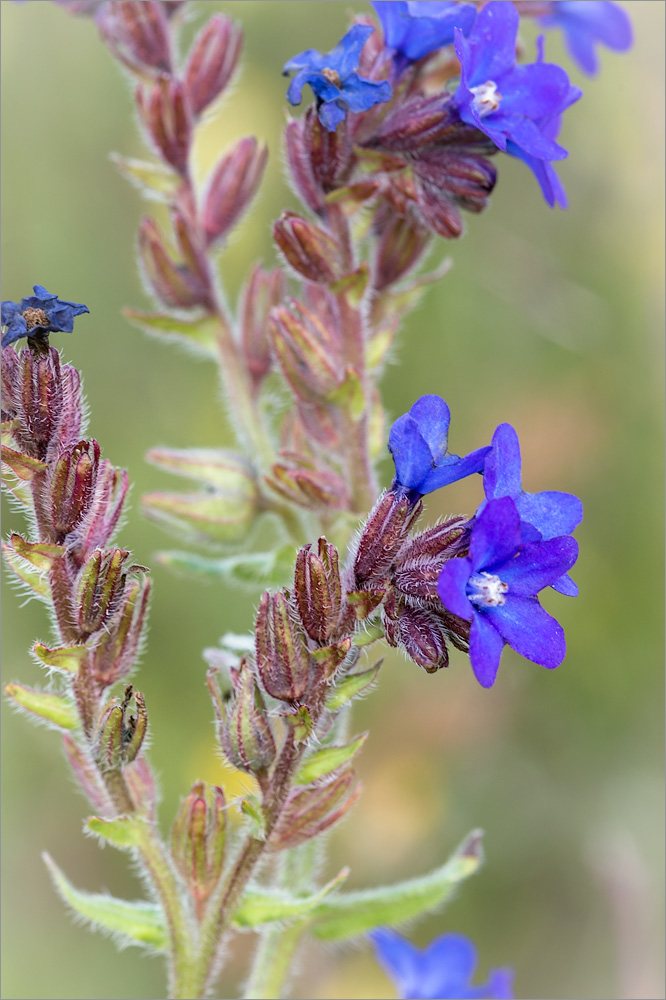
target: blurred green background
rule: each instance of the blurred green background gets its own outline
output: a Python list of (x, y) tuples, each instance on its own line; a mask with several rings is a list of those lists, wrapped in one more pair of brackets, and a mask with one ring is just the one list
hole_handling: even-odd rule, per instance
[[(471, 935), (479, 947), (481, 975), (492, 965), (515, 966), (517, 997), (646, 998), (663, 996), (663, 796), (662, 549), (663, 2), (630, 2), (637, 40), (629, 55), (603, 53), (600, 77), (582, 81), (555, 36), (548, 36), (548, 55), (565, 64), (586, 95), (565, 117), (563, 140), (571, 159), (560, 167), (571, 201), (568, 212), (549, 211), (524, 164), (498, 156), (500, 180), (488, 212), (470, 221), (465, 239), (436, 249), (452, 255), (455, 266), (405, 326), (383, 386), (391, 418), (427, 391), (442, 394), (453, 410), (452, 447), (461, 454), (488, 441), (496, 424), (508, 419), (521, 434), (526, 488), (571, 490), (585, 500), (576, 602), (551, 593), (544, 602), (566, 627), (570, 653), (558, 672), (547, 672), (506, 650), (496, 687), (482, 691), (461, 655), (449, 670), (430, 677), (395, 654), (388, 657), (378, 689), (355, 710), (354, 728), (372, 730), (359, 764), (366, 790), (350, 819), (333, 837), (330, 873), (349, 863), (355, 887), (416, 875), (440, 863), (472, 826), (486, 829), (487, 864), (443, 913), (414, 925), (409, 936), (421, 945), (448, 929)], [(149, 642), (139, 676), (150, 709), (153, 762), (161, 778), (163, 825), (169, 825), (180, 796), (196, 778), (230, 782), (217, 763), (201, 651), (227, 630), (244, 631), (251, 623), (256, 596), (175, 578), (154, 563), (154, 552), (173, 543), (137, 513), (140, 494), (172, 483), (142, 459), (148, 447), (230, 444), (213, 368), (145, 338), (121, 318), (122, 305), (147, 306), (133, 260), (136, 225), (145, 205), (110, 163), (108, 152), (142, 156), (128, 88), (91, 24), (45, 2), (20, 5), (2, 2), (3, 298), (20, 299), (37, 283), (92, 310), (58, 345), (83, 372), (94, 433), (110, 460), (129, 467), (134, 502), (120, 540), (140, 563), (156, 566)], [(3, 831), (4, 958), (3, 997), (102, 998), (165, 996), (162, 963), (131, 949), (120, 955), (109, 941), (73, 924), (53, 892), (39, 854), (47, 849), (78, 886), (134, 897), (142, 892), (124, 857), (81, 836), (86, 803), (75, 791), (52, 732), (34, 728), (3, 705)], [(269, 221), (293, 199), (283, 180), (279, 135), (286, 113), (281, 64), (306, 46), (328, 51), (345, 31), (349, 10), (369, 10), (362, 2), (198, 2), (187, 36), (216, 8), (242, 20), (246, 33), (243, 70), (233, 93), (207, 123), (198, 147), (200, 177), (235, 136), (256, 132), (272, 151), (263, 194), (220, 262), (232, 302), (252, 259), (273, 260)], [(367, 947), (328, 950), (314, 944), (303, 951), (293, 996), (369, 998), (395, 995)], [(40, 673), (26, 652), (36, 638), (49, 641), (49, 626), (41, 604), (27, 604), (5, 585), (4, 679), (38, 683)], [(427, 518), (476, 507), (481, 483), (467, 481), (429, 498)], [(247, 968), (252, 936), (237, 937), (218, 995), (234, 996)], [(4, 507), (3, 533), (22, 528), (18, 515)]]

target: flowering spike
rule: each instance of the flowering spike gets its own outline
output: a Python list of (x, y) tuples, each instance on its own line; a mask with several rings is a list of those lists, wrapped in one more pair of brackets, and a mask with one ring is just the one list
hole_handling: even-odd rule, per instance
[(190, 50), (184, 72), (184, 84), (190, 106), (195, 116), (200, 115), (226, 88), (236, 68), (242, 45), (242, 33), (239, 27), (223, 15), (216, 13), (207, 22), (196, 37)]

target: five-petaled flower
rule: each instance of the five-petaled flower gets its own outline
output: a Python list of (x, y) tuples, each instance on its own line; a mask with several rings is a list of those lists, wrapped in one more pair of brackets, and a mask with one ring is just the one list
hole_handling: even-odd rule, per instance
[(23, 298), (19, 304), (8, 300), (1, 303), (1, 323), (6, 329), (2, 337), (2, 346), (4, 347), (24, 337), (42, 336), (51, 332), (73, 332), (73, 318), (90, 311), (87, 306), (59, 299), (57, 295), (51, 294), (42, 285), (34, 285), (34, 295)]
[[(485, 459), (484, 470), (484, 490), (486, 497), (477, 510), (477, 517), (483, 512), (489, 501), (503, 497), (509, 497), (513, 500), (521, 519), (521, 537), (524, 542), (551, 539), (560, 536), (571, 534), (583, 519), (583, 505), (579, 498), (572, 494), (556, 491), (545, 491), (530, 493), (523, 490), (521, 478), (521, 452), (517, 433), (509, 423), (498, 425), (491, 442), (491, 450)], [(555, 590), (570, 596), (576, 596), (579, 590), (574, 582), (567, 574), (553, 584)]]
[(287, 100), (293, 105), (300, 105), (303, 86), (309, 84), (317, 100), (319, 119), (327, 130), (334, 131), (349, 111), (358, 112), (366, 111), (375, 105), (390, 100), (393, 91), (388, 81), (375, 81), (361, 78), (357, 72), (361, 51), (368, 37), (375, 30), (370, 26), (355, 24), (331, 52), (324, 54), (309, 48), (284, 64), (283, 75), (296, 71), (287, 91)]
[(393, 493), (402, 493), (415, 503), (419, 497), (483, 470), (484, 459), (490, 449), (488, 445), (463, 457), (448, 453), (448, 431), (450, 420), (450, 410), (445, 401), (437, 395), (424, 395), (411, 407), (410, 411), (396, 420), (391, 428), (388, 446), (394, 460), (396, 472), (392, 488)]
[(506, 643), (526, 658), (547, 668), (557, 667), (564, 659), (566, 647), (563, 629), (540, 605), (536, 594), (560, 579), (577, 560), (578, 544), (570, 535), (525, 543), (522, 539), (520, 517), (514, 500), (506, 496), (488, 501), (484, 510), (475, 520), (470, 538), (469, 557), (455, 558), (445, 563), (438, 581), (438, 594), (446, 609), (461, 618), (471, 622), (469, 653), (473, 671), (483, 687), (491, 687), (495, 680), (503, 647)]
[(399, 69), (453, 42), (455, 28), (459, 28), (467, 36), (476, 18), (476, 8), (472, 3), (442, 2), (434, 0), (372, 0), (372, 4), (379, 18), (383, 30), (385, 46), (393, 51), (395, 62)]
[(396, 933), (387, 929), (377, 929), (370, 936), (376, 949), (379, 962), (394, 981), (403, 1000), (471, 1000), (475, 998), (488, 998), (492, 1000), (511, 1000), (514, 995), (512, 990), (513, 972), (509, 969), (492, 969), (486, 983), (476, 986), (470, 984), (477, 963), (476, 950), (471, 941), (461, 935), (452, 933), (445, 934), (436, 939), (424, 950), (420, 950)]
[(455, 32), (455, 49), (461, 64), (461, 81), (455, 96), (461, 118), (468, 124), (475, 126), (490, 138), (501, 150), (523, 159), (535, 173), (549, 204), (564, 201), (559, 184), (551, 166), (552, 177), (545, 167), (550, 161), (564, 159), (569, 154), (554, 138), (559, 129), (559, 117), (565, 109), (581, 96), (581, 91), (570, 84), (567, 74), (561, 67), (543, 62), (540, 48), (538, 62), (526, 65), (516, 65), (516, 40), (519, 24), (519, 15), (514, 5), (504, 0), (492, 0), (480, 12), (467, 40), (458, 28)]
[(593, 75), (598, 71), (598, 58), (595, 48), (595, 44), (602, 44), (615, 51), (621, 52), (630, 49), (632, 42), (632, 31), (630, 19), (621, 6), (608, 0), (558, 0), (550, 3), (548, 13), (539, 20), (543, 27), (557, 27), (563, 30), (568, 51), (574, 60), (585, 73)]

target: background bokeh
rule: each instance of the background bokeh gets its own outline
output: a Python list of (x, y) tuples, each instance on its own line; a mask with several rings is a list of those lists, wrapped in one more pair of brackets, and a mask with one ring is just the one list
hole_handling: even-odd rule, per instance
[[(547, 38), (548, 54), (568, 67), (586, 95), (565, 117), (563, 140), (571, 156), (560, 168), (571, 200), (568, 212), (549, 211), (525, 165), (503, 157), (491, 209), (470, 221), (465, 239), (436, 249), (453, 257), (453, 269), (406, 324), (383, 386), (392, 418), (427, 391), (444, 395), (453, 411), (452, 447), (461, 454), (488, 441), (496, 424), (508, 419), (521, 434), (526, 488), (568, 490), (584, 498), (586, 517), (579, 531), (578, 600), (551, 594), (545, 602), (565, 625), (570, 653), (558, 671), (549, 673), (506, 650), (496, 687), (482, 691), (461, 655), (449, 670), (430, 677), (395, 654), (388, 657), (378, 689), (355, 710), (354, 727), (372, 732), (359, 764), (366, 790), (350, 819), (332, 838), (331, 874), (344, 862), (352, 867), (350, 885), (363, 886), (417, 874), (440, 863), (471, 827), (486, 830), (487, 864), (444, 912), (414, 925), (410, 936), (421, 945), (446, 929), (467, 933), (479, 945), (481, 974), (494, 964), (515, 966), (517, 997), (644, 998), (664, 996), (662, 947), (663, 841), (662, 508), (663, 2), (630, 2), (637, 40), (628, 56), (603, 52), (600, 77), (582, 81), (554, 35)], [(155, 566), (150, 636), (139, 677), (151, 714), (153, 761), (161, 777), (164, 826), (193, 779), (228, 780), (216, 760), (201, 650), (227, 631), (249, 627), (257, 596), (175, 578), (154, 563), (155, 551), (172, 543), (137, 512), (140, 493), (168, 483), (142, 459), (148, 447), (230, 444), (212, 368), (145, 338), (120, 317), (122, 305), (147, 305), (135, 268), (134, 238), (142, 206), (138, 193), (118, 175), (107, 154), (141, 155), (128, 88), (89, 21), (45, 3), (2, 4), (3, 298), (20, 299), (36, 282), (91, 309), (58, 344), (83, 373), (95, 434), (108, 458), (129, 468), (134, 502), (121, 537), (140, 563)], [(47, 849), (78, 886), (134, 897), (142, 890), (123, 857), (80, 834), (86, 804), (74, 790), (53, 733), (34, 728), (3, 705), (4, 997), (101, 998), (164, 996), (163, 965), (74, 925), (53, 892), (39, 854)], [(279, 133), (286, 114), (281, 64), (306, 46), (329, 50), (345, 30), (350, 5), (338, 2), (198, 2), (193, 27), (218, 7), (242, 21), (246, 31), (243, 72), (232, 95), (214, 114), (200, 138), (198, 164), (201, 176), (232, 138), (253, 132), (266, 139), (272, 152), (262, 196), (220, 263), (231, 301), (255, 256), (271, 262), (270, 220), (293, 199), (283, 180)], [(366, 946), (333, 950), (311, 945), (303, 953), (292, 995), (325, 998), (394, 996)], [(50, 638), (44, 609), (4, 590), (3, 679), (38, 682), (38, 670), (26, 653), (35, 638)], [(476, 507), (480, 483), (467, 481), (429, 498), (428, 518)], [(252, 945), (250, 935), (237, 938), (219, 995), (235, 996)], [(18, 515), (4, 508), (3, 532), (20, 529)]]

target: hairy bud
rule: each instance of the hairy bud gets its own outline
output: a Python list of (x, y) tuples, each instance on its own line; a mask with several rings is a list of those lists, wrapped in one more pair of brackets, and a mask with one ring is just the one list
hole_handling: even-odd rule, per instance
[(192, 112), (197, 116), (221, 94), (228, 84), (236, 68), (242, 45), (242, 33), (239, 27), (218, 12), (210, 18), (196, 37), (192, 45), (184, 72), (184, 85)]
[(298, 301), (291, 299), (289, 308), (282, 306), (275, 308), (270, 314), (270, 331), (275, 355), (286, 379), (298, 398), (313, 401), (325, 400), (340, 387), (346, 376), (338, 332), (332, 324), (325, 323), (317, 314)]
[(283, 212), (275, 224), (273, 231), (275, 241), (289, 263), (298, 274), (310, 281), (326, 284), (330, 284), (340, 277), (338, 262), (340, 258), (340, 248), (336, 240), (326, 231), (293, 212)]
[[(242, 660), (235, 682), (235, 691), (233, 700), (225, 720), (220, 723), (219, 730), (221, 747), (225, 755), (233, 766), (252, 774), (259, 775), (265, 772), (275, 757), (275, 742), (265, 710), (262, 696), (251, 667), (247, 661)], [(224, 702), (220, 700), (217, 704), (219, 710), (224, 708)]]
[(71, 556), (80, 566), (94, 549), (103, 547), (109, 544), (117, 527), (129, 486), (128, 473), (115, 467), (105, 458), (98, 465), (94, 489), (87, 512), (83, 518), (73, 530), (68, 539), (68, 551)]
[(430, 241), (430, 234), (416, 219), (412, 214), (402, 216), (387, 210), (387, 220), (381, 231), (377, 246), (375, 263), (374, 286), (377, 291), (381, 291), (397, 281), (410, 271), (418, 262), (427, 248)]
[(294, 594), (303, 626), (310, 638), (323, 644), (333, 635), (339, 622), (342, 608), (342, 587), (339, 570), (338, 550), (323, 537), (319, 539), (317, 553), (313, 552), (310, 543), (300, 550), (297, 557), (295, 569)]
[(257, 668), (264, 688), (268, 694), (279, 700), (290, 702), (302, 700), (308, 688), (310, 674), (308, 652), (303, 635), (296, 623), (295, 618), (284, 593), (271, 594), (265, 591), (260, 601), (255, 628), (255, 654)]
[(151, 586), (150, 578), (143, 572), (135, 577), (126, 579), (124, 591), (118, 603), (118, 610), (107, 623), (91, 652), (90, 672), (97, 684), (103, 687), (111, 685), (128, 674), (135, 664), (145, 623)]
[(197, 781), (183, 801), (177, 814), (171, 832), (171, 851), (176, 867), (193, 895), (198, 915), (219, 880), (223, 866), (226, 831), (226, 805), (222, 788)]
[(265, 479), (274, 490), (291, 502), (308, 509), (327, 509), (347, 510), (349, 506), (349, 490), (343, 479), (331, 470), (315, 468), (301, 464), (295, 459), (293, 466), (278, 462), (271, 467), (271, 476)]
[(351, 807), (360, 793), (360, 786), (352, 769), (346, 768), (326, 784), (312, 786), (291, 794), (279, 819), (271, 833), (268, 844), (272, 850), (277, 851), (296, 846), (317, 836), (337, 822)]
[(386, 576), (398, 553), (408, 536), (410, 529), (422, 511), (422, 504), (420, 500), (412, 506), (408, 499), (387, 491), (381, 495), (361, 532), (354, 562), (354, 573), (356, 585), (359, 589), (374, 581), (382, 581)]
[(182, 264), (177, 264), (167, 249), (159, 229), (152, 219), (146, 217), (141, 221), (138, 232), (138, 250), (144, 273), (152, 291), (163, 304), (171, 308), (184, 309), (207, 305), (209, 298), (208, 290), (199, 276), (193, 273)]
[(348, 135), (347, 120), (343, 120), (334, 131), (330, 131), (321, 124), (315, 108), (311, 106), (305, 114), (303, 140), (311, 164), (313, 177), (319, 189), (325, 194), (344, 184), (351, 168), (353, 147)]
[(51, 347), (36, 352), (28, 345), (17, 355), (10, 346), (2, 351), (3, 370), (7, 364), (3, 384), (3, 405), (11, 405), (14, 422), (12, 437), (21, 452), (39, 459), (57, 458), (61, 450), (75, 444), (81, 437), (83, 407), (79, 373), (70, 365), (61, 366), (58, 350)]
[(190, 112), (184, 87), (180, 82), (172, 78), (163, 78), (150, 88), (139, 86), (136, 97), (138, 111), (152, 142), (166, 162), (182, 175), (186, 175), (192, 132), (192, 125)]
[(238, 140), (230, 152), (224, 155), (212, 172), (204, 199), (202, 215), (207, 241), (209, 245), (225, 237), (249, 206), (260, 184), (267, 159), (267, 146), (259, 144), (254, 137), (246, 137)]
[(155, 71), (167, 74), (171, 71), (171, 61), (167, 20), (163, 4), (154, 0), (112, 0), (101, 7), (98, 23), (102, 37), (115, 56), (133, 72)]
[(112, 549), (106, 551), (96, 550), (89, 558), (81, 570), (76, 584), (75, 603), (76, 620), (80, 633), (86, 635), (97, 631), (102, 628), (117, 608), (118, 600), (124, 588), (125, 576), (123, 569), (129, 554), (128, 550)]
[(384, 608), (384, 619), (387, 639), (392, 646), (400, 645), (415, 662), (428, 672), (435, 672), (440, 668), (448, 666), (449, 659), (446, 641), (448, 633), (443, 621), (435, 612), (413, 606), (399, 601), (394, 615), (390, 614), (386, 604)]
[(248, 370), (257, 388), (271, 369), (272, 362), (268, 329), (269, 313), (283, 300), (286, 290), (285, 273), (280, 269), (265, 271), (259, 265), (255, 265), (243, 292), (240, 313), (240, 323), (241, 343)]
[[(148, 719), (144, 698), (141, 692), (135, 691), (131, 685), (127, 685), (123, 699), (114, 698), (109, 701), (100, 718), (95, 745), (95, 754), (98, 765), (103, 772), (120, 771), (123, 766), (135, 760), (140, 750), (147, 731)], [(136, 707), (136, 715), (130, 712), (132, 697)]]
[(299, 119), (290, 119), (287, 123), (285, 130), (285, 149), (293, 187), (300, 198), (314, 213), (320, 213), (324, 206), (324, 194), (315, 180), (311, 160), (306, 147), (304, 130), (305, 126), (305, 118)]
[(76, 445), (63, 451), (50, 472), (47, 491), (53, 527), (56, 534), (62, 536), (68, 535), (81, 521), (89, 511), (95, 488), (100, 458), (100, 448), (96, 441), (81, 441)]

